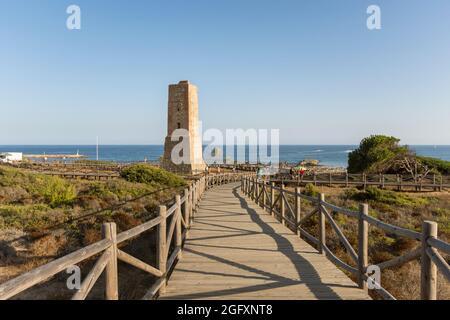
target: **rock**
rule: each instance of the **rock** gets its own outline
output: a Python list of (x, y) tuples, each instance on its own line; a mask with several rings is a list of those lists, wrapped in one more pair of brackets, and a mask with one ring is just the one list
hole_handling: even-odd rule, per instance
[(302, 161), (298, 164), (301, 166), (318, 166), (320, 162), (319, 160), (311, 159), (306, 159)]

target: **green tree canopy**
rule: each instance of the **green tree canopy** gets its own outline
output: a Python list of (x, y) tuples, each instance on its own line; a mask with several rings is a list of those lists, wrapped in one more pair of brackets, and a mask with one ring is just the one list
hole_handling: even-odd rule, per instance
[(369, 173), (385, 172), (397, 158), (410, 152), (407, 146), (399, 146), (400, 139), (391, 136), (379, 135), (372, 135), (372, 136), (364, 138), (357, 149), (348, 154), (348, 173), (360, 173), (364, 172)]

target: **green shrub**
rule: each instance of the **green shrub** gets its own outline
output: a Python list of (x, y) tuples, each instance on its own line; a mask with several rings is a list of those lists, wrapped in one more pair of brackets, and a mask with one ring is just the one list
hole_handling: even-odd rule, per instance
[(46, 184), (42, 188), (42, 193), (47, 203), (53, 208), (63, 205), (70, 205), (76, 197), (77, 195), (75, 187), (71, 184), (60, 178), (53, 179), (49, 179)]
[(185, 180), (180, 177), (176, 175), (159, 168), (148, 165), (143, 164), (139, 164), (128, 167), (121, 171), (121, 177), (130, 182), (150, 184), (160, 184), (169, 187), (176, 187), (185, 186), (186, 184)]
[(65, 214), (52, 214), (51, 210), (48, 206), (40, 204), (35, 205), (27, 205), (23, 206), (13, 205), (0, 205), (0, 230), (6, 228), (12, 228), (21, 230), (32, 231), (45, 229), (54, 219), (62, 219)]
[(378, 203), (382, 203), (390, 205), (405, 206), (412, 206), (423, 205), (427, 203), (426, 199), (417, 198), (413, 198), (407, 195), (400, 193), (388, 190), (383, 190), (376, 187), (369, 186), (366, 190), (362, 190), (352, 189), (346, 191), (346, 195), (347, 197), (356, 201), (372, 201)]
[(363, 139), (360, 143), (359, 147), (348, 155), (348, 173), (375, 172), (382, 172), (389, 167), (392, 160), (402, 154), (409, 153), (408, 147), (399, 145), (400, 140), (396, 138), (382, 135), (373, 135)]
[(310, 183), (307, 183), (303, 191), (304, 194), (309, 196), (313, 197), (317, 196), (320, 192), (319, 188)]
[(430, 157), (417, 156), (417, 159), (423, 164), (429, 167), (430, 168), (432, 168), (435, 173), (439, 173), (443, 175), (450, 175), (450, 161), (447, 161)]
[(2, 168), (0, 171), (0, 186), (6, 187), (7, 186), (19, 186), (25, 190), (34, 197), (40, 198), (42, 197), (47, 204), (54, 208), (63, 205), (68, 205), (72, 203), (77, 194), (75, 186), (73, 183), (58, 177), (24, 171), (12, 168)]
[(114, 193), (110, 191), (106, 184), (96, 182), (98, 183), (95, 183), (89, 184), (88, 189), (86, 192), (86, 194), (100, 198), (104, 198), (114, 194)]

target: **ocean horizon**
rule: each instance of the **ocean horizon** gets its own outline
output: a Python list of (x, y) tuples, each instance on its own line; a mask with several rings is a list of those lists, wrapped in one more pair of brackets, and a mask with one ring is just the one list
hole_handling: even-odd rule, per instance
[[(279, 162), (297, 163), (302, 160), (309, 159), (319, 160), (322, 165), (338, 167), (346, 167), (348, 162), (348, 154), (355, 149), (358, 145), (279, 145)], [(158, 161), (163, 154), (164, 149), (163, 145), (99, 145), (99, 160), (122, 162), (132, 162), (148, 160), (149, 161)], [(22, 152), (25, 154), (74, 154), (78, 153), (85, 156), (90, 160), (96, 160), (96, 145), (0, 145), (0, 152)], [(409, 145), (409, 147), (419, 155), (433, 157), (450, 161), (450, 145)], [(247, 145), (245, 155), (245, 160), (248, 160), (251, 154)], [(226, 149), (224, 146), (224, 157), (227, 157), (226, 153)], [(235, 160), (238, 152), (235, 148)], [(240, 157), (238, 161), (244, 161)]]

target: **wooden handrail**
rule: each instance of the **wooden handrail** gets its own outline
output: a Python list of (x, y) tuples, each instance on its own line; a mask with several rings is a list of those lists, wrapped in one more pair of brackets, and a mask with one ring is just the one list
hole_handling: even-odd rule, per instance
[(97, 254), (102, 252), (111, 246), (111, 240), (105, 239), (78, 250), (70, 254), (55, 260), (45, 265), (39, 267), (21, 275), (0, 285), (0, 299), (8, 299), (33, 286), (72, 266)]
[(377, 264), (377, 265), (380, 269), (381, 270), (388, 268), (396, 267), (404, 264), (410, 261), (412, 261), (420, 257), (421, 251), (422, 250), (419, 246), (419, 248), (415, 249), (412, 251), (408, 252), (402, 256), (396, 257), (390, 260)]
[(415, 180), (410, 176), (405, 176), (393, 174), (349, 174), (344, 172), (342, 173), (311, 173), (296, 177), (292, 175), (284, 176), (281, 178), (272, 179), (269, 181), (273, 182), (289, 184), (298, 184), (296, 185), (311, 183), (315, 185), (341, 185), (347, 187), (351, 185), (356, 186), (363, 186), (364, 188), (368, 186), (376, 186), (381, 188), (394, 187), (400, 191), (406, 187), (412, 187), (418, 190), (422, 191), (423, 188), (428, 188), (435, 191), (441, 191), (445, 188), (450, 188), (450, 176), (443, 176), (429, 175), (419, 180)]
[(95, 265), (86, 277), (77, 293), (72, 297), (72, 300), (84, 300), (87, 296), (93, 287), (95, 283), (102, 273), (105, 268), (111, 257), (110, 251), (105, 251), (101, 257), (97, 261)]
[(429, 238), (427, 241), (427, 242), (430, 246), (445, 252), (445, 253), (450, 254), (450, 244), (436, 238)]
[[(383, 222), (369, 215), (369, 209), (367, 204), (361, 204), (359, 212), (337, 206), (325, 201), (325, 196), (321, 193), (316, 199), (299, 193), (301, 188), (296, 188), (296, 192), (285, 190), (283, 184), (277, 188), (272, 179), (269, 185), (264, 181), (242, 177), (241, 189), (244, 194), (258, 203), (258, 198), (254, 197), (254, 190), (260, 185), (270, 188), (269, 204), (264, 203), (264, 208), (268, 207), (271, 213), (283, 223), (289, 222), (300, 236), (304, 237), (312, 243), (335, 264), (345, 270), (356, 275), (360, 288), (367, 289), (367, 282), (369, 278), (366, 272), (368, 265), (368, 226), (371, 225), (380, 228), (388, 233), (420, 241), (422, 245), (403, 255), (381, 263), (377, 264), (380, 270), (399, 266), (416, 259), (421, 258), (421, 293), (422, 299), (431, 300), (436, 299), (436, 275), (437, 269), (443, 273), (446, 279), (450, 282), (450, 266), (438, 251), (440, 250), (450, 255), (450, 244), (437, 239), (437, 226), (435, 222), (425, 221), (421, 232), (403, 228)], [(355, 251), (327, 209), (354, 218), (358, 218), (358, 252)], [(334, 254), (326, 245), (325, 232), (325, 220), (329, 222), (350, 256), (356, 263), (355, 267), (345, 263)], [(318, 238), (313, 236), (300, 226), (317, 213), (319, 218), (318, 231)], [(316, 208), (311, 212), (301, 217), (300, 200), (308, 200)], [(386, 290), (380, 286), (374, 289), (385, 299), (396, 299)], [(283, 213), (286, 206), (294, 217), (296, 222), (287, 219)], [(294, 196), (295, 211), (290, 203), (287, 195)], [(384, 177), (379, 177), (378, 184), (387, 185)], [(363, 175), (364, 182), (369, 184), (368, 177)], [(278, 203), (280, 213), (275, 208)], [(276, 198), (274, 191), (279, 192)]]
[[(164, 292), (167, 279), (167, 273), (173, 266), (176, 260), (181, 258), (182, 250), (182, 243), (187, 234), (200, 201), (205, 191), (213, 186), (237, 181), (244, 177), (249, 177), (253, 175), (248, 173), (226, 173), (215, 175), (205, 175), (201, 177), (185, 190), (183, 196), (179, 195), (175, 197), (175, 204), (168, 209), (164, 206), (160, 206), (159, 215), (151, 220), (116, 235), (116, 228), (115, 223), (104, 223), (103, 228), (104, 239), (23, 274), (0, 285), (0, 300), (9, 299), (29, 288), (50, 278), (60, 272), (70, 267), (101, 253), (103, 253), (85, 278), (80, 289), (75, 292), (73, 299), (85, 299), (101, 274), (106, 269), (106, 280), (105, 297), (112, 300), (118, 299), (119, 295), (117, 282), (118, 276), (117, 261), (120, 260), (153, 275), (159, 278), (145, 295), (143, 299), (151, 299), (159, 292)], [(140, 235), (154, 227), (158, 227), (157, 240), (157, 266), (154, 267), (132, 256), (117, 248), (117, 245)], [(169, 257), (170, 245), (173, 235), (175, 239), (175, 247)], [(172, 217), (168, 233), (166, 219)]]

